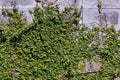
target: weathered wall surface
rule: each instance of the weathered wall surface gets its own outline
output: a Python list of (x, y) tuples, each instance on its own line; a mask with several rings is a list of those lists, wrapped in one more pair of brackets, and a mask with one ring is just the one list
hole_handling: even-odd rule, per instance
[[(119, 18), (120, 14), (120, 0), (101, 0), (102, 2), (102, 11), (101, 15), (98, 11), (98, 6), (99, 2), (98, 1), (100, 0), (46, 0), (46, 3), (50, 3), (51, 2), (55, 4), (58, 4), (60, 7), (60, 11), (63, 11), (64, 9), (64, 7), (68, 6), (72, 6), (76, 8), (81, 8), (82, 5), (83, 9), (83, 15), (82, 22), (89, 26), (90, 27), (91, 27), (103, 24), (105, 25), (109, 25), (109, 26), (113, 24), (116, 26), (116, 29), (120, 29), (120, 16)], [(27, 19), (27, 22), (31, 23), (32, 22), (32, 18), (30, 14), (29, 15), (29, 10), (32, 10), (36, 5), (36, 4), (35, 0), (0, 0), (0, 20), (3, 20), (5, 23), (6, 19), (1, 15), (1, 9), (4, 8), (12, 8), (10, 7), (16, 5), (19, 9), (19, 10), (24, 12), (24, 17), (28, 18)], [(100, 21), (101, 19), (102, 21), (102, 22)]]
[(29, 10), (32, 10), (33, 12), (33, 10), (36, 5), (36, 4), (35, 0), (0, 0), (0, 21), (1, 21), (5, 23), (7, 22), (7, 18), (5, 17), (3, 17), (2, 12), (2, 8), (5, 8), (12, 9), (13, 6), (15, 6), (20, 10), (18, 11), (23, 11), (23, 17), (25, 17), (28, 23), (32, 23), (32, 15), (30, 15)]
[[(102, 11), (100, 14), (98, 11), (98, 3), (99, 5), (98, 1), (100, 0), (83, 0), (83, 5), (82, 3), (83, 7), (83, 23), (84, 23), (90, 26), (91, 27), (96, 25), (100, 25), (102, 24), (110, 26), (110, 25), (114, 24), (116, 27), (116, 29), (120, 29), (120, 0), (101, 0), (102, 2)], [(101, 19), (102, 21), (102, 22), (100, 21)]]
[[(101, 25), (105, 26), (103, 25), (107, 26), (105, 25), (111, 26), (113, 23), (116, 27), (116, 29), (120, 29), (120, 0), (48, 0), (46, 1), (51, 2), (55, 4), (59, 4), (60, 6), (60, 11), (64, 10), (64, 7), (68, 6), (72, 6), (76, 8), (81, 8), (82, 5), (83, 9), (83, 14), (82, 23), (83, 23), (89, 26), (89, 27), (98, 26), (96, 25)], [(99, 14), (98, 7), (99, 1), (103, 2), (102, 3), (102, 12), (100, 13)]]

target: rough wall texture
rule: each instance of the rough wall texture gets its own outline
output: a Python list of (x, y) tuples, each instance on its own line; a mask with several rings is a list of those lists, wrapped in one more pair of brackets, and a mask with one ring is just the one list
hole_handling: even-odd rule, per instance
[(5, 22), (3, 23), (7, 22), (7, 18), (3, 17), (2, 12), (2, 10), (1, 9), (4, 8), (12, 9), (13, 6), (15, 6), (20, 10), (18, 11), (23, 11), (23, 17), (25, 17), (28, 23), (32, 23), (32, 15), (30, 15), (29, 10), (30, 10), (34, 11), (33, 10), (36, 5), (36, 2), (33, 0), (0, 0), (0, 16), (0, 21)]
[[(106, 25), (112, 25), (112, 24), (116, 25), (116, 29), (120, 29), (120, 16), (119, 18), (120, 12), (120, 0), (101, 0), (102, 2), (102, 11), (101, 15), (98, 11), (98, 8), (99, 0), (46, 0), (46, 4), (47, 3), (51, 2), (55, 4), (59, 4), (60, 6), (60, 11), (63, 11), (64, 9), (64, 7), (68, 6), (72, 6), (76, 8), (81, 8), (82, 5), (83, 9), (83, 15), (82, 22), (86, 24), (90, 27), (99, 25), (103, 24)], [(32, 18), (30, 14), (29, 15), (29, 10), (33, 10), (33, 9), (36, 5), (36, 4), (35, 0), (0, 0), (0, 20), (6, 21), (6, 20), (1, 14), (1, 9), (4, 8), (12, 8), (10, 7), (16, 5), (19, 9), (19, 10), (24, 12), (24, 16), (27, 18), (27, 22), (31, 23), (32, 22)], [(102, 24), (101, 21), (100, 20), (102, 20)]]
[[(120, 29), (120, 0), (101, 0), (102, 2), (102, 13), (99, 13), (98, 10), (98, 3), (99, 5), (98, 1), (100, 0), (83, 0), (83, 5), (82, 3), (83, 7), (83, 23), (84, 23), (90, 26), (90, 27), (92, 26), (104, 24), (105, 25), (109, 25), (109, 26), (113, 24), (116, 26), (116, 29)], [(101, 19), (102, 21), (102, 22), (100, 21)]]
[[(51, 2), (55, 4), (59, 4), (60, 6), (60, 11), (63, 11), (64, 9), (64, 7), (68, 6), (72, 6), (76, 8), (81, 8), (82, 5), (83, 10), (82, 14), (83, 13), (82, 23), (84, 23), (90, 27), (96, 26), (99, 25), (104, 25), (102, 26), (106, 25), (111, 26), (113, 23), (116, 27), (116, 29), (120, 29), (120, 16), (119, 18), (120, 12), (120, 0), (48, 0), (46, 1)], [(102, 1), (102, 11), (103, 12), (99, 13), (98, 8), (99, 1)]]

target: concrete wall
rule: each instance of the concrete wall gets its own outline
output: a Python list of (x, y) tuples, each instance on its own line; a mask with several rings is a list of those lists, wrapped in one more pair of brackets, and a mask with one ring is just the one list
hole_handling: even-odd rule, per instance
[(90, 27), (101, 25), (104, 26), (104, 25), (107, 26), (105, 25), (111, 26), (113, 24), (117, 27), (115, 28), (120, 30), (120, 0), (101, 0), (102, 2), (102, 11), (100, 14), (98, 11), (98, 5), (100, 0), (48, 0), (46, 1), (51, 2), (55, 4), (59, 4), (60, 6), (60, 11), (63, 11), (64, 9), (64, 7), (68, 6), (72, 6), (76, 8), (81, 8), (82, 5), (83, 9), (83, 17), (81, 22), (89, 26)]
[[(102, 13), (99, 13), (98, 10), (98, 0), (83, 0), (83, 5), (82, 3), (83, 7), (83, 23), (84, 23), (90, 26), (90, 27), (96, 25), (100, 25), (102, 24), (107, 25), (109, 26), (113, 24), (116, 26), (116, 29), (120, 29), (120, 0), (101, 0), (102, 2)], [(100, 18), (102, 21), (102, 22), (101, 24)]]
[[(64, 7), (71, 6), (78, 8), (81, 8), (82, 5), (83, 9), (83, 17), (81, 22), (89, 26), (90, 27), (91, 27), (99, 25), (109, 25), (109, 26), (113, 24), (116, 26), (116, 29), (120, 29), (120, 0), (101, 0), (102, 2), (102, 11), (101, 15), (98, 11), (98, 1), (100, 0), (46, 0), (46, 3), (50, 3), (51, 2), (55, 4), (59, 4), (60, 8), (60, 11), (63, 11), (64, 9)], [(36, 5), (36, 4), (35, 0), (0, 0), (0, 20), (6, 21), (6, 20), (1, 14), (1, 9), (4, 8), (10, 8), (15, 5), (19, 8), (19, 10), (24, 12), (24, 17), (28, 18), (27, 19), (27, 22), (31, 23), (32, 22), (32, 18), (30, 14), (29, 15), (29, 10), (33, 10), (33, 9)]]
[(0, 0), (0, 21), (4, 23), (8, 22), (7, 21), (7, 18), (5, 17), (3, 17), (2, 12), (2, 8), (12, 9), (14, 5), (15, 6), (19, 9), (19, 11), (23, 11), (23, 17), (25, 17), (28, 23), (32, 23), (32, 15), (30, 15), (29, 10), (33, 11), (33, 10), (36, 5), (36, 4), (35, 0)]

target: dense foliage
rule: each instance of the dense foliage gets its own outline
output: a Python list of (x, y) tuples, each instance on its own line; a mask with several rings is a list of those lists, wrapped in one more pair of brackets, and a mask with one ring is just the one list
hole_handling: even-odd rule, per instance
[[(113, 25), (111, 28), (106, 27), (102, 29), (98, 27), (93, 27), (95, 28), (90, 29), (82, 24), (78, 24), (78, 20), (80, 20), (80, 18), (81, 12), (77, 9), (70, 8), (66, 8), (64, 12), (60, 13), (57, 6), (55, 6), (49, 5), (45, 7), (43, 5), (42, 8), (36, 7), (34, 13), (34, 19), (32, 24), (27, 24), (25, 19), (22, 18), (22, 13), (18, 13), (18, 11), (15, 7), (12, 11), (5, 9), (3, 9), (3, 15), (9, 17), (9, 22), (6, 24), (1, 24), (0, 27), (0, 80), (15, 80), (13, 79), (22, 80), (105, 80), (107, 79), (112, 80), (116, 77), (120, 77), (120, 41), (117, 36), (120, 36), (120, 31), (116, 31)], [(78, 65), (81, 60), (85, 60), (87, 59), (91, 61), (93, 60), (101, 62), (102, 64), (101, 70), (97, 72), (93, 73), (80, 73), (81, 70), (85, 68), (85, 65)], [(100, 35), (100, 33), (104, 34)], [(102, 36), (102, 40), (101, 37), (99, 36)]]

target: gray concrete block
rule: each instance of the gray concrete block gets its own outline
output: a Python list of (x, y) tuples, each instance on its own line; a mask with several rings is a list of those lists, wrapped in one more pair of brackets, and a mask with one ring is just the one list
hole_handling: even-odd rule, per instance
[(31, 5), (36, 5), (36, 4), (35, 0), (0, 0), (1, 5), (0, 3), (0, 5), (3, 6), (9, 6), (20, 5), (24, 6)]
[(97, 8), (98, 2), (97, 0), (83, 0), (83, 8)]
[(80, 61), (79, 66), (82, 66), (84, 68), (80, 68), (80, 73), (85, 73), (92, 72), (96, 72), (100, 70), (102, 65), (99, 61), (88, 61), (87, 59), (83, 61)]
[[(23, 12), (23, 16), (21, 17), (25, 18), (27, 23), (31, 24), (33, 21), (33, 14), (30, 14), (30, 11), (34, 12), (32, 11), (35, 9), (31, 8), (33, 9), (22, 8), (18, 8), (19, 12)], [(2, 14), (2, 10), (0, 10), (0, 22), (3, 23), (7, 23), (9, 18), (10, 17), (4, 16)]]
[(23, 18), (27, 19), (26, 20), (26, 22), (31, 23), (33, 22), (33, 15), (29, 13), (29, 10), (27, 9), (22, 10), (23, 12)]
[[(120, 0), (101, 0), (102, 2), (102, 8), (120, 8)], [(98, 8), (98, 0), (83, 0), (83, 8)]]
[(76, 0), (75, 5), (76, 8), (80, 9), (81, 8), (83, 4), (82, 5), (83, 1), (81, 0)]
[(18, 8), (22, 8), (23, 9), (24, 8), (31, 9), (35, 7), (36, 6), (36, 2), (33, 0), (28, 0), (30, 1), (26, 0), (0, 0), (0, 9), (5, 8), (10, 9), (14, 8), (12, 7), (14, 6)]
[(56, 3), (57, 4), (65, 6), (69, 6), (74, 5), (75, 1), (74, 3), (74, 0), (57, 0)]
[(53, 3), (55, 5), (59, 5), (60, 9), (60, 11), (64, 11), (64, 8), (67, 7), (71, 6), (72, 7), (77, 8), (81, 8), (82, 4), (82, 0), (47, 0), (49, 4), (50, 3)]
[(96, 26), (100, 24), (98, 18), (99, 14), (97, 9), (83, 9), (83, 23), (90, 27), (90, 28), (94, 26)]
[(2, 10), (0, 10), (0, 23), (7, 23), (8, 21), (8, 17), (4, 17), (2, 14)]
[(116, 78), (113, 80), (120, 80), (120, 77)]
[(103, 8), (120, 8), (120, 0), (101, 0), (103, 4)]
[(100, 25), (104, 26), (108, 25), (106, 26), (111, 26), (113, 23), (116, 27), (116, 29), (120, 29), (120, 11), (117, 9), (111, 9), (113, 10), (109, 9), (103, 9), (102, 13), (100, 14), (99, 14), (97, 9), (83, 9), (83, 23), (89, 26), (89, 27), (93, 27), (99, 25), (97, 26), (102, 26)]
[(1, 11), (2, 9), (3, 8), (12, 9), (14, 5), (15, 6), (18, 8), (19, 12), (21, 12), (22, 10), (23, 14), (23, 17), (27, 19), (25, 20), (29, 23), (32, 23), (33, 19), (32, 15), (29, 13), (29, 10), (34, 11), (34, 6), (35, 8), (36, 4), (35, 0), (28, 0), (30, 1), (26, 0), (0, 0), (0, 13), (1, 13), (0, 16), (0, 20), (2, 23), (6, 23), (7, 21), (6, 17), (2, 16), (2, 11)]
[(72, 6), (78, 8), (80, 8), (82, 5), (82, 0), (57, 0), (56, 4), (62, 5), (63, 6), (67, 6), (65, 7), (69, 6)]

